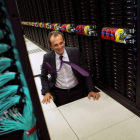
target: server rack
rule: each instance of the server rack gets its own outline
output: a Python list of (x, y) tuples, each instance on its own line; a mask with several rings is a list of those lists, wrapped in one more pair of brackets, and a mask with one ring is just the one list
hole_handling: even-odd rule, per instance
[[(101, 47), (103, 51), (104, 49), (104, 57), (103, 55), (104, 61), (103, 63), (104, 67), (104, 76), (105, 82), (104, 80), (104, 85), (101, 85), (105, 92), (127, 107), (132, 111), (134, 112), (139, 116), (139, 108), (138, 101), (139, 103), (138, 80), (138, 71), (140, 71), (136, 68), (140, 66), (138, 64), (139, 60), (138, 58), (139, 54), (138, 45), (139, 43), (137, 39), (135, 44), (120, 44), (113, 42), (101, 40)], [(139, 1), (122, 1), (124, 0), (117, 1), (109, 0), (111, 1), (106, 1), (102, 0), (101, 3), (102, 4), (100, 8), (102, 11), (100, 15), (101, 15), (100, 21), (102, 24), (102, 28), (106, 26), (113, 27), (126, 28), (133, 29), (131, 28), (136, 28), (137, 32), (136, 33), (138, 38), (139, 34), (139, 11)], [(131, 58), (133, 58), (133, 62), (132, 60)], [(128, 10), (127, 8), (128, 5)], [(136, 18), (137, 15), (137, 20)]]
[[(102, 77), (101, 60), (101, 50), (99, 49), (99, 45), (98, 36), (86, 36), (78, 35), (79, 39), (79, 47), (81, 50), (85, 59), (87, 60), (88, 67), (90, 72), (91, 73), (94, 80), (96, 82), (102, 83)], [(93, 0), (86, 0), (88, 1), (80, 0), (76, 0), (75, 3), (76, 12), (76, 16), (77, 22), (76, 20), (77, 25), (90, 25), (97, 26), (97, 32), (99, 33), (100, 28), (99, 27), (97, 24), (98, 14), (97, 7), (98, 9), (97, 1)], [(99, 52), (100, 50), (100, 54)]]
[(139, 79), (140, 73), (140, 64), (139, 66), (140, 58), (140, 54), (139, 56), (140, 52), (140, 47), (139, 49), (140, 43), (140, 39), (139, 41), (140, 35), (140, 25), (139, 27), (140, 23), (140, 3), (138, 0), (137, 3), (137, 60), (138, 58), (137, 65), (137, 90), (136, 88), (137, 96), (137, 101), (136, 106), (137, 104), (137, 109), (139, 109), (140, 111), (140, 77)]
[[(76, 21), (75, 8), (72, 8), (76, 5), (75, 4), (74, 0), (66, 1), (68, 0), (63, 0), (59, 1), (61, 12), (60, 10), (62, 17), (61, 15), (62, 19), (62, 23), (65, 24), (73, 24), (75, 26), (77, 25)], [(77, 35), (74, 33), (70, 33), (64, 32), (65, 39), (66, 43), (66, 46), (71, 47), (75, 47), (79, 48), (78, 39), (78, 35)]]
[[(40, 5), (40, 9), (42, 9), (42, 13), (43, 17), (42, 18), (44, 23), (51, 23), (51, 17), (49, 12), (50, 12), (49, 8), (49, 4), (48, 1), (43, 0), (43, 1), (38, 2), (42, 5)], [(44, 48), (47, 48), (47, 50), (51, 50), (48, 45), (48, 42), (47, 37), (50, 31), (51, 30), (43, 29), (42, 28), (42, 32), (44, 40)]]
[[(37, 10), (35, 11), (40, 14), (35, 14), (38, 15), (38, 20), (36, 21), (40, 22), (44, 22), (43, 12), (41, 6), (40, 0), (36, 0), (32, 2), (36, 4), (34, 4), (35, 7), (33, 8)], [(37, 28), (39, 36), (41, 46), (44, 47), (45, 47), (44, 39), (45, 39), (44, 33), (42, 29), (41, 28)]]
[[(10, 33), (14, 34), (14, 39), (13, 37), (10, 38), (14, 40), (15, 37), (16, 42), (12, 42), (14, 43), (12, 45), (16, 45), (16, 48), (18, 51), (24, 74), (25, 75), (28, 86), (30, 93), (31, 98), (33, 103), (34, 108), (34, 112), (36, 116), (37, 120), (38, 130), (38, 137), (41, 139), (46, 139), (50, 140), (50, 139), (47, 128), (46, 124), (42, 110), (39, 99), (32, 73), (31, 68), (29, 61), (27, 52), (23, 36), (23, 32), (22, 31), (21, 26), (17, 9), (15, 0), (6, 0), (3, 2), (7, 5), (4, 5), (6, 8), (8, 12), (10, 19), (9, 19), (11, 23), (13, 32)], [(17, 131), (13, 133), (11, 133), (2, 137), (2, 139), (6, 140), (18, 138), (16, 139), (22, 139), (22, 137), (23, 131)], [(4, 43), (11, 45), (11, 42), (10, 40), (6, 39), (4, 39), (5, 41)], [(8, 20), (5, 24), (7, 24)], [(2, 41), (1, 43), (3, 43), (3, 39)], [(10, 52), (9, 55), (11, 56)], [(28, 70), (27, 68), (28, 66)]]

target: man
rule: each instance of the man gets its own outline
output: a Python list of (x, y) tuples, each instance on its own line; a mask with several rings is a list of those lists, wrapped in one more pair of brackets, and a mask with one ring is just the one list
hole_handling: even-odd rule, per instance
[[(48, 43), (49, 47), (54, 51), (48, 52), (48, 53), (44, 55), (42, 67), (41, 76), (42, 90), (42, 94), (45, 95), (42, 101), (42, 103), (50, 103), (50, 99), (54, 100), (53, 99), (53, 97), (51, 94), (52, 88), (56, 98), (56, 102), (57, 106), (63, 105), (70, 102), (74, 101), (83, 97), (81, 85), (87, 86), (88, 92), (89, 92), (88, 97), (88, 98), (93, 97), (94, 100), (98, 100), (100, 96), (101, 95), (95, 91), (97, 91), (94, 86), (94, 84), (90, 75), (88, 73), (88, 76), (83, 76), (78, 70), (63, 62), (73, 63), (79, 66), (86, 71), (88, 71), (87, 65), (86, 64), (79, 50), (80, 49), (69, 47), (65, 47), (65, 41), (62, 33), (58, 31), (53, 31), (49, 33), (48, 38)], [(51, 81), (50, 79), (49, 81), (47, 76), (49, 72), (51, 76)]]

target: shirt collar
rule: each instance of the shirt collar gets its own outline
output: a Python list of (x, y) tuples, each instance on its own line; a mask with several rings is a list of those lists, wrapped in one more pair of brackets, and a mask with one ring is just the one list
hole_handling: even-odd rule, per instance
[[(64, 48), (64, 53), (61, 55), (65, 58), (67, 55), (67, 53), (65, 49)], [(57, 58), (59, 58), (61, 56), (55, 52), (56, 59)]]

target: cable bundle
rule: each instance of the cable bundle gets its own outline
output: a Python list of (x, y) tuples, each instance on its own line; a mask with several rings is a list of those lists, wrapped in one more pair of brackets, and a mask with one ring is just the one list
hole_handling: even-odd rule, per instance
[[(22, 115), (19, 113), (17, 109), (13, 108), (14, 109), (10, 109), (4, 113), (4, 114), (0, 116), (0, 122), (1, 126), (0, 131), (0, 135), (4, 135), (18, 130), (30, 130), (30, 126), (29, 119), (27, 119)], [(36, 140), (38, 139), (36, 133), (32, 133), (31, 135), (27, 135), (30, 134), (30, 131), (25, 131), (23, 137), (24, 140)], [(35, 130), (37, 126), (36, 125), (32, 128), (32, 132), (35, 132)]]
[[(4, 1), (0, 0), (2, 7), (4, 15), (2, 19), (1, 20), (3, 27), (3, 29), (0, 29), (0, 35), (1, 33), (0, 42), (1, 40), (0, 47), (0, 135), (4, 135), (18, 130), (24, 130), (23, 139), (24, 140), (38, 140), (36, 130), (37, 126), (36, 125), (36, 119), (33, 112), (33, 106), (31, 100), (30, 95), (24, 75), (20, 61), (19, 54), (16, 48), (15, 49), (16, 43), (15, 36), (14, 36), (12, 28), (7, 10), (5, 6)], [(25, 23), (22, 23), (27, 25), (32, 26), (32, 22), (23, 22)], [(34, 25), (42, 27), (44, 25), (36, 23)], [(5, 44), (6, 41), (9, 44)]]
[(14, 96), (12, 97), (7, 98), (4, 100), (0, 101), (0, 117), (5, 111), (5, 110), (9, 109), (9, 108), (18, 103), (20, 103), (21, 97), (22, 96)]
[(134, 37), (135, 36), (130, 35), (132, 34), (128, 34), (127, 35), (126, 30), (129, 31), (128, 29), (115, 28), (109, 27), (104, 27), (101, 32), (101, 38), (106, 40), (110, 40), (120, 43), (125, 43), (125, 45), (128, 41), (125, 40), (130, 39)]
[[(23, 115), (21, 119), (20, 117), (18, 120), (19, 122), (10, 119), (10, 121), (8, 118), (9, 123), (17, 126), (15, 130), (13, 127), (11, 124), (12, 128), (6, 125), (4, 121), (3, 123), (3, 118), (2, 120), (0, 119), (0, 124), (2, 126), (4, 126), (0, 128), (5, 128), (5, 129), (0, 129), (0, 135), (2, 135), (6, 133), (11, 133), (9, 132), (19, 130), (21, 129), (18, 125), (23, 119), (26, 120), (27, 123), (21, 124), (19, 125), (22, 125), (22, 130), (25, 130), (23, 137), (23, 139), (36, 140), (37, 140), (36, 132), (29, 136), (31, 137), (29, 138), (28, 130), (30, 130), (36, 126), (36, 121), (35, 117), (33, 113), (33, 109), (30, 97), (28, 88), (24, 87), (21, 89), (20, 87), (15, 85), (10, 85), (12, 86), (8, 86), (2, 89), (0, 89), (0, 100), (1, 98), (0, 105), (0, 115), (1, 117), (5, 115), (2, 115), (5, 111), (6, 110), (13, 106), (13, 105), (18, 104), (24, 103)], [(24, 98), (20, 96), (15, 96), (16, 93), (19, 92), (19, 91), (24, 93)], [(27, 124), (28, 128), (24, 127), (24, 125), (26, 126)], [(6, 128), (7, 127), (8, 130), (6, 130)], [(13, 128), (13, 130), (11, 130), (9, 129), (11, 129)], [(7, 117), (6, 120), (7, 122)], [(18, 89), (20, 88), (20, 90)]]
[(6, 69), (11, 66), (13, 60), (8, 58), (1, 58), (0, 61), (0, 73), (1, 73)]
[(39, 25), (40, 28), (44, 28), (44, 23), (42, 22), (40, 22)]
[(44, 28), (49, 29), (51, 29), (51, 23), (44, 23)]
[[(22, 73), (22, 74), (19, 75), (22, 82), (23, 86), (27, 87), (26, 81), (24, 75), (23, 76), (22, 69), (21, 65), (19, 61), (17, 61), (14, 63), (15, 62), (11, 59), (7, 58), (1, 58), (0, 61), (0, 73), (1, 73), (7, 68), (11, 66), (13, 65), (11, 64), (15, 64), (17, 66), (19, 74), (20, 73)], [(3, 75), (0, 76), (2, 76), (0, 80), (0, 86), (2, 86), (9, 81), (14, 79), (16, 75), (15, 73), (7, 73)]]
[(124, 39), (127, 37), (126, 33), (124, 29), (117, 29), (115, 33), (115, 41), (120, 43), (124, 43)]
[(4, 38), (4, 37), (8, 35), (8, 32), (6, 28), (4, 29), (0, 29), (0, 40)]
[(34, 22), (33, 22), (31, 22), (31, 26), (33, 26), (34, 28), (35, 24)]
[(64, 24), (62, 25), (61, 26), (61, 31), (71, 33), (75, 32), (75, 28), (73, 24)]
[[(1, 76), (0, 74), (0, 87), (2, 87), (4, 88), (0, 88), (0, 123), (1, 127), (0, 131), (0, 135), (6, 134), (17, 130), (25, 130), (23, 137), (24, 140), (28, 139), (29, 140), (36, 140), (38, 139), (37, 136), (35, 129), (36, 129), (36, 119), (33, 113), (33, 109), (32, 105), (31, 100), (27, 86), (24, 75), (23, 74), (21, 65), (19, 61), (17, 61), (15, 62), (18, 69), (18, 73), (19, 72), (22, 74), (11, 72), (2, 74)], [(3, 118), (3, 113), (14, 105), (19, 104), (23, 103), (22, 104), (24, 103), (23, 114), (23, 116), (19, 118), (18, 122), (13, 119), (14, 120), (9, 119), (1, 119), (1, 117)], [(2, 71), (11, 65), (12, 59), (4, 58), (2, 58), (0, 59), (2, 63), (0, 64), (4, 67), (0, 70)], [(20, 86), (16, 85), (9, 85), (4, 87), (3, 86), (8, 82), (11, 80), (13, 80), (20, 79), (22, 87), (23, 86), (25, 86), (21, 88)], [(13, 51), (16, 55), (18, 53), (17, 50), (13, 49), (15, 50)], [(19, 96), (20, 93), (24, 93), (24, 97), (20, 96)], [(23, 118), (25, 121), (26, 119), (26, 123), (21, 123)], [(9, 124), (10, 122), (10, 125), (6, 125)], [(5, 65), (4, 63), (5, 61)], [(17, 93), (18, 95), (16, 95)], [(18, 59), (18, 56), (17, 57)], [(29, 130), (31, 131), (28, 131)]]
[(1, 87), (5, 84), (11, 80), (15, 79), (16, 77), (16, 73), (10, 72), (12, 73), (7, 73), (0, 75), (0, 87)]
[(9, 97), (11, 97), (15, 95), (18, 91), (19, 90), (20, 92), (19, 87), (21, 86), (15, 85), (9, 85), (7, 86), (6, 86), (0, 89), (0, 101), (2, 101), (8, 98)]
[[(32, 127), (33, 129), (35, 125), (36, 127), (36, 119), (33, 113), (33, 109), (30, 97), (28, 88), (26, 87), (24, 87), (20, 88), (19, 86), (15, 85), (10, 85), (5, 87), (1, 89), (0, 90), (0, 118), (4, 115), (1, 115), (8, 109), (13, 106), (13, 105), (18, 104), (24, 103), (23, 116), (22, 118), (19, 118), (18, 122), (14, 120), (14, 121), (10, 119), (10, 121), (8, 118), (9, 123), (11, 124), (12, 128), (9, 128), (11, 127), (7, 125), (7, 120), (6, 118), (6, 122), (2, 119), (0, 119), (0, 124), (2, 126), (0, 130), (0, 135), (7, 134), (5, 133), (10, 133), (12, 131), (21, 130), (22, 127), (22, 130), (25, 130), (23, 137), (24, 140), (28, 139), (29, 140), (37, 140), (37, 137), (36, 132), (32, 133), (29, 137), (28, 135), (31, 133), (28, 133), (28, 130), (32, 130)], [(17, 93), (20, 92), (24, 93), (24, 98), (21, 96), (17, 96), (16, 93)], [(21, 121), (22, 123), (22, 119), (26, 120), (27, 123), (23, 124), (20, 124), (20, 128), (18, 125)], [(17, 126), (15, 130), (12, 125), (12, 124)], [(24, 127), (24, 125), (26, 125), (29, 127)], [(12, 129), (13, 127), (13, 130), (9, 130)], [(7, 130), (6, 128), (7, 126)], [(4, 128), (6, 129), (3, 129)]]
[(111, 40), (115, 41), (115, 33), (118, 28), (106, 27), (105, 26), (102, 30), (101, 34), (101, 38), (107, 40)]
[(51, 29), (51, 23), (47, 23), (39, 22), (26, 22), (22, 21), (21, 23), (22, 25), (26, 25), (30, 26), (43, 28), (50, 29)]
[(104, 39), (105, 39), (105, 36), (107, 28), (105, 26), (102, 30), (101, 34), (101, 38)]
[[(35, 27), (39, 27), (39, 26), (38, 22), (35, 22)], [(27, 26), (28, 21), (26, 24)]]
[(81, 35), (92, 36), (97, 36), (97, 31), (94, 29), (96, 29), (96, 25), (78, 25), (76, 28), (76, 33)]
[(1, 54), (7, 51), (11, 48), (9, 45), (2, 43), (0, 43), (0, 54)]
[(51, 24), (51, 29), (54, 30), (60, 30), (61, 29), (61, 25), (58, 23), (55, 23)]
[(23, 85), (27, 87), (27, 85), (24, 77), (23, 74), (19, 74), (12, 72), (8, 72), (10, 73), (5, 73), (1, 75), (0, 76), (0, 87), (5, 86), (3, 85), (10, 81), (16, 79), (14, 80), (19, 79), (20, 79)]
[(110, 40), (115, 41), (115, 33), (118, 28), (112, 28), (110, 35)]
[(0, 122), (1, 126), (0, 131), (0, 135), (8, 134), (8, 133), (19, 130), (27, 130), (28, 128), (28, 123), (20, 113), (14, 108), (11, 110), (10, 108), (8, 112), (7, 110), (3, 115), (0, 116)]

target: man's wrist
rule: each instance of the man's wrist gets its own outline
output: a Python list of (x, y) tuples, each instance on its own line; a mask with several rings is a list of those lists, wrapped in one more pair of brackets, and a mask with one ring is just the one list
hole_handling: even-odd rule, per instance
[(88, 93), (92, 92), (97, 93), (99, 92), (91, 91)]
[(101, 91), (96, 88), (93, 89), (89, 90), (89, 92), (93, 92), (98, 93)]
[(44, 94), (46, 95), (51, 94), (49, 93), (51, 92), (47, 92), (47, 93)]

